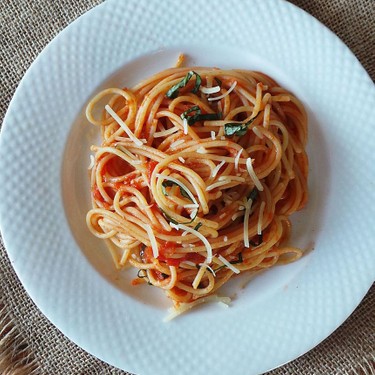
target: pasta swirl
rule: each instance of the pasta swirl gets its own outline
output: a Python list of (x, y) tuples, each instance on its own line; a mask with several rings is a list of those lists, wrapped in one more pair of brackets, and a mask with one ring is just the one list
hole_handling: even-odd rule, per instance
[[(213, 294), (234, 275), (245, 272), (254, 272), (296, 260), (302, 256), (302, 250), (288, 245), (291, 230), (290, 215), (304, 207), (307, 201), (308, 159), (305, 150), (307, 139), (307, 116), (300, 101), (265, 74), (259, 72), (199, 67), (176, 67), (161, 72), (147, 79), (131, 89), (109, 88), (97, 94), (87, 106), (87, 119), (101, 130), (102, 144), (91, 146), (95, 154), (90, 172), (91, 177), (92, 208), (87, 215), (87, 226), (94, 235), (106, 241), (117, 269), (129, 265), (139, 270), (133, 285), (146, 282), (163, 289), (176, 308), (181, 304), (191, 304)], [(93, 117), (99, 102), (107, 96), (107, 103), (100, 119)]]

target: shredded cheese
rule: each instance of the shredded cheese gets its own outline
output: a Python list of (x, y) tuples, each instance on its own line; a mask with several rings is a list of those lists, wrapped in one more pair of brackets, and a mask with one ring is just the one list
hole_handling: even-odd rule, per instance
[(214, 166), (216, 167), (212, 170), (211, 177), (216, 177), (216, 176), (220, 169), (225, 163), (225, 161), (221, 161), (217, 166)]
[(184, 134), (188, 134), (188, 123), (186, 118), (183, 118), (183, 130)]
[(215, 97), (208, 98), (208, 101), (214, 101), (219, 100), (225, 97), (231, 93), (233, 91), (237, 84), (237, 81), (234, 81), (230, 88), (223, 94), (219, 96)]
[(185, 159), (183, 157), (179, 156), (178, 159), (181, 163), (185, 163)]
[(205, 154), (207, 153), (207, 149), (202, 146), (200, 146), (196, 151), (196, 152), (201, 154)]
[(243, 149), (241, 149), (237, 154), (234, 161), (235, 170), (238, 171), (239, 161), (241, 154), (243, 151)]
[(190, 208), (192, 209), (199, 208), (199, 205), (197, 204), (187, 204), (183, 206), (185, 209), (190, 209)]
[(155, 236), (150, 225), (146, 224), (144, 225), (143, 226), (147, 233), (150, 240), (154, 258), (158, 258), (159, 254), (158, 247)]
[(227, 180), (223, 181), (219, 181), (212, 184), (206, 187), (206, 191), (210, 191), (216, 188), (217, 187), (219, 187), (227, 184), (230, 183), (230, 180)]
[(216, 276), (216, 274), (212, 267), (210, 266), (206, 263), (201, 263), (199, 264), (200, 266), (204, 265), (208, 268), (206, 269), (209, 269), (214, 276), (215, 278)]
[(123, 152), (124, 153), (129, 157), (132, 159), (131, 165), (138, 165), (142, 164), (142, 161), (137, 159), (137, 157), (123, 146), (121, 145), (116, 145), (116, 148)]
[(196, 275), (196, 276), (193, 281), (192, 285), (193, 289), (197, 289), (205, 272), (207, 268), (207, 264), (203, 263), (202, 263), (199, 270)]
[(106, 105), (105, 108), (106, 110), (111, 116), (120, 126), (134, 143), (138, 146), (142, 146), (143, 145), (143, 141), (137, 138), (133, 133), (128, 126), (117, 114), (109, 105)]
[(235, 273), (238, 274), (240, 273), (240, 270), (235, 267), (229, 262), (221, 255), (219, 255), (218, 258), (224, 265)]
[(229, 175), (219, 176), (218, 180), (221, 181), (227, 180), (229, 182), (237, 181), (240, 182), (245, 182), (245, 178), (240, 176), (233, 176)]
[(194, 209), (190, 214), (190, 218), (193, 219), (197, 216), (198, 210), (199, 209)]
[(220, 86), (208, 87), (201, 86), (200, 89), (201, 92), (208, 95), (211, 94), (212, 94), (216, 93), (220, 91)]
[(263, 191), (263, 187), (260, 181), (256, 175), (253, 168), (252, 164), (252, 160), (251, 158), (247, 158), (246, 161), (246, 166), (249, 174), (256, 187), (259, 191)]
[(215, 131), (211, 131), (210, 133), (211, 135), (211, 139), (214, 140), (216, 139), (216, 135)]
[(192, 234), (199, 238), (202, 241), (206, 248), (207, 254), (206, 263), (209, 264), (212, 262), (212, 248), (209, 242), (201, 233), (196, 230), (189, 227), (183, 224), (177, 224), (177, 225), (171, 222), (169, 223), (171, 227), (178, 230), (183, 229), (183, 230)]

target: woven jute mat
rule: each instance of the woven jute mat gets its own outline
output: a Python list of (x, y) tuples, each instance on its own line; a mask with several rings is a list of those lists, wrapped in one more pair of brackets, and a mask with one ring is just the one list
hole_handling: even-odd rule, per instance
[[(16, 276), (1, 241), (0, 251), (0, 374), (127, 374), (100, 361), (78, 347), (68, 339), (45, 318), (28, 296)], [(2, 123), (6, 110), (20, 80), (32, 62), (46, 45), (64, 28), (76, 18), (101, 2), (100, 0), (31, 0), (0, 0), (0, 44), (1, 48), (0, 61), (0, 123)], [(375, 286), (373, 286), (359, 306), (343, 325), (322, 343), (305, 355), (282, 367), (272, 371), (267, 375), (296, 374), (308, 375), (331, 374), (375, 374)], [(375, 0), (292, 0), (291, 2), (313, 15), (339, 36), (358, 58), (373, 80), (375, 79)]]

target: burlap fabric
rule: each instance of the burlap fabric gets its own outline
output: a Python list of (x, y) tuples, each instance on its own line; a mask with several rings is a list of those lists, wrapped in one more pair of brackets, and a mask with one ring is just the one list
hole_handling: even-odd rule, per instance
[[(104, 363), (85, 352), (70, 341), (45, 318), (27, 295), (14, 272), (5, 252), (4, 245), (0, 243), (0, 267), (1, 272), (0, 297), (0, 374), (127, 374)], [(100, 0), (66, 0), (62, 1), (46, 0), (0, 0), (0, 44), (1, 48), (0, 61), (1, 68), (0, 73), (1, 90), (0, 95), (0, 116), (1, 124), (12, 96), (21, 78), (41, 50), (65, 27), (80, 15), (101, 2)], [(293, 374), (311, 375), (326, 374), (375, 374), (375, 286), (373, 286), (361, 304), (344, 324), (320, 345), (303, 356), (284, 366), (269, 373), (268, 375)], [(340, 37), (355, 54), (373, 79), (375, 79), (375, 0), (291, 0), (294, 4), (302, 8), (320, 20)]]

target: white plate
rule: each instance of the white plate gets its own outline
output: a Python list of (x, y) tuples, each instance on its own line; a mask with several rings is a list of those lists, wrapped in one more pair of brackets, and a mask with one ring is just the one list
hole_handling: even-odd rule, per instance
[[(192, 0), (178, 1), (112, 0), (94, 9), (69, 26), (42, 52), (25, 75), (9, 107), (1, 135), (0, 160), (0, 206), (2, 234), (12, 263), (25, 288), (42, 312), (70, 339), (89, 352), (115, 366), (140, 375), (171, 374), (257, 374), (292, 360), (317, 345), (342, 323), (360, 302), (374, 280), (375, 269), (374, 208), (374, 144), (375, 92), (373, 83), (350, 51), (329, 31), (310, 16), (287, 2), (271, 0), (218, 1)], [(258, 69), (272, 76), (302, 99), (309, 113), (310, 121), (309, 145), (311, 198), (308, 207), (294, 218), (295, 230), (292, 242), (315, 249), (297, 263), (268, 271), (241, 289), (244, 280), (238, 279), (229, 291), (238, 293), (231, 307), (205, 306), (167, 324), (163, 322), (168, 302), (162, 294), (150, 287), (129, 288), (127, 273), (116, 273), (104, 245), (88, 233), (83, 219), (89, 207), (87, 168), (89, 161), (89, 145), (97, 139), (96, 130), (83, 119), (82, 111), (89, 98), (102, 87), (134, 84), (146, 76), (173, 65), (180, 50), (188, 55), (190, 64), (235, 68)]]

